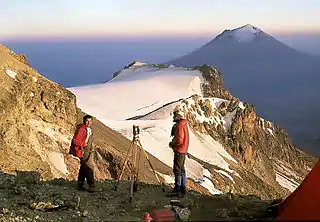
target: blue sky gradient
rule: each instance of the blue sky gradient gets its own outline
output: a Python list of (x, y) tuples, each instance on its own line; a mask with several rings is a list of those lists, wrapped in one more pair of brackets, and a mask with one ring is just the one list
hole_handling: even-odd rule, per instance
[(247, 24), (252, 24), (259, 27), (267, 32), (276, 33), (294, 33), (299, 32), (320, 33), (320, 0), (314, 0), (189, 0), (72, 0), (0, 0), (0, 39), (7, 39), (21, 37), (61, 37), (84, 36), (129, 36), (186, 35), (213, 35), (225, 29), (230, 29)]

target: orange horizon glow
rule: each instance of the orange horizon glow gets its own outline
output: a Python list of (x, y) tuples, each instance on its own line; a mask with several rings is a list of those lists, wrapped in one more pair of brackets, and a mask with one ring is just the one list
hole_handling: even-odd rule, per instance
[[(182, 32), (159, 32), (139, 32), (133, 33), (125, 32), (103, 33), (104, 32), (98, 33), (94, 32), (90, 33), (76, 33), (72, 34), (68, 33), (60, 33), (50, 34), (42, 33), (41, 35), (29, 34), (22, 35), (0, 36), (0, 41), (5, 41), (24, 40), (28, 41), (37, 40), (55, 40), (84, 39), (89, 39), (113, 38), (126, 39), (131, 38), (136, 39), (147, 38), (145, 39), (162, 38), (167, 39), (174, 38), (188, 38), (207, 37), (211, 37), (212, 39), (222, 32), (223, 30), (218, 31), (216, 30), (209, 32), (192, 32), (188, 31)], [(274, 28), (274, 29), (262, 30), (271, 35), (281, 35), (285, 36), (296, 35), (320, 35), (320, 30), (309, 30), (311, 29), (303, 30), (293, 30), (295, 29), (288, 30), (278, 29)]]

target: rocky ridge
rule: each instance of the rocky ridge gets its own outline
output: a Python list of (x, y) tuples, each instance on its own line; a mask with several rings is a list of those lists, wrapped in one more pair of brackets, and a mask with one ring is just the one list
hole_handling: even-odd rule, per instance
[(222, 76), (214, 67), (205, 65), (192, 68), (192, 69), (201, 71), (203, 79), (202, 87), (203, 97), (196, 95), (167, 104), (145, 115), (129, 118), (132, 120), (153, 120), (157, 119), (158, 114), (169, 110), (178, 105), (182, 108), (188, 121), (190, 130), (196, 135), (205, 138), (208, 136), (222, 145), (226, 150), (236, 161), (236, 162), (225, 159), (239, 175), (233, 174), (198, 158), (192, 157), (192, 159), (196, 161), (209, 170), (211, 174), (210, 178), (215, 187), (223, 192), (233, 192), (239, 194), (253, 194), (267, 199), (278, 198), (283, 198), (296, 188), (316, 162), (315, 158), (299, 150), (292, 142), (285, 131), (281, 128), (266, 120), (258, 116), (253, 106), (247, 103), (243, 103), (224, 88)]
[[(247, 103), (243, 103), (236, 98), (225, 92), (221, 94), (223, 88), (223, 81), (219, 72), (211, 66), (203, 66), (207, 68), (201, 72), (207, 83), (220, 76), (220, 81), (213, 85), (214, 87), (211, 92), (204, 89), (203, 92), (204, 97), (216, 97), (228, 100), (220, 105), (218, 112), (223, 115), (227, 112), (231, 113), (235, 111), (232, 121), (231, 126), (223, 132), (218, 130), (220, 137), (218, 140), (222, 142), (232, 149), (233, 154), (239, 159), (240, 158), (247, 167), (260, 169), (254, 165), (258, 161), (252, 161), (261, 155), (265, 155), (277, 165), (279, 161), (290, 165), (303, 178), (316, 162), (316, 158), (309, 155), (299, 149), (293, 143), (284, 129), (258, 116), (253, 106)], [(206, 109), (206, 104), (203, 100), (198, 103), (201, 110)], [(213, 78), (206, 73), (214, 73), (215, 78)], [(211, 108), (208, 106), (207, 110)]]

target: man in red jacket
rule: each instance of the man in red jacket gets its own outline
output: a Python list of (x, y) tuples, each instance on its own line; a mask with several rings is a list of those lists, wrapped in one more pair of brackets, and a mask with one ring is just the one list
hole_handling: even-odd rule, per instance
[(175, 185), (173, 193), (182, 194), (184, 195), (186, 192), (186, 182), (185, 161), (186, 155), (188, 151), (189, 143), (189, 134), (187, 120), (183, 116), (183, 112), (177, 108), (176, 108), (173, 114), (173, 120), (175, 123), (172, 128), (171, 135), (173, 138), (169, 145), (173, 149), (174, 153), (173, 170), (175, 177)]
[(84, 190), (84, 185), (85, 179), (89, 187), (88, 191), (93, 192), (97, 191), (95, 187), (93, 159), (93, 150), (92, 135), (92, 131), (91, 126), (92, 128), (93, 117), (89, 115), (85, 115), (83, 118), (83, 123), (78, 125), (73, 138), (70, 149), (70, 154), (80, 158), (80, 167), (78, 175), (78, 189)]

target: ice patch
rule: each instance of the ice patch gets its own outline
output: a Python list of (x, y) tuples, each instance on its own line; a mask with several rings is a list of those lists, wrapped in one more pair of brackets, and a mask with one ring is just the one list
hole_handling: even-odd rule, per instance
[(267, 131), (273, 136), (274, 136), (272, 129), (268, 128), (267, 127)]
[(29, 123), (33, 129), (34, 128), (37, 131), (42, 133), (53, 139), (55, 141), (59, 141), (62, 145), (66, 146), (63, 148), (67, 149), (70, 144), (70, 135), (67, 134), (65, 135), (61, 133), (50, 124), (33, 119), (29, 121)]
[(210, 137), (211, 136), (205, 135), (196, 135), (191, 131), (189, 131), (190, 139), (190, 145), (189, 150), (188, 152), (197, 158), (210, 164), (213, 165), (219, 166), (220, 168), (224, 169), (229, 172), (234, 172), (229, 168), (229, 164), (223, 159), (226, 158), (236, 163), (238, 162), (225, 150), (225, 149), (221, 144)]
[(215, 170), (216, 172), (223, 175), (227, 177), (232, 181), (234, 182), (232, 183), (235, 183), (234, 179), (231, 177), (233, 176), (231, 176), (226, 172), (222, 170)]
[(191, 112), (195, 117), (196, 121), (198, 121), (200, 123), (206, 122), (210, 122), (210, 119), (206, 117), (203, 115), (199, 115), (198, 112), (191, 111), (193, 112)]
[(64, 161), (64, 156), (61, 149), (61, 145), (64, 150), (66, 150), (70, 147), (71, 135), (67, 134), (63, 134), (58, 130), (51, 124), (32, 119), (29, 123), (32, 129), (36, 132), (40, 132), (48, 136), (52, 140), (47, 142), (52, 142), (50, 149), (53, 150), (42, 149), (38, 139), (35, 133), (30, 135), (30, 142), (35, 150), (39, 155), (43, 161), (48, 163), (50, 167), (52, 174), (56, 177), (61, 177), (61, 173), (66, 177), (69, 173), (67, 167)]
[(279, 172), (276, 172), (276, 181), (283, 187), (291, 191), (292, 193), (299, 185), (299, 184), (293, 181), (288, 178), (283, 174)]
[(234, 117), (237, 111), (237, 109), (235, 109), (235, 110), (226, 114), (222, 119), (223, 124), (225, 128), (225, 129), (229, 129), (231, 127), (233, 120)]
[(290, 169), (287, 167), (285, 165), (282, 161), (276, 160), (275, 165), (278, 171), (285, 175), (290, 176), (288, 177), (293, 177), (296, 181), (296, 182), (301, 180), (302, 179), (298, 176), (297, 175), (292, 169)]
[(244, 102), (239, 102), (238, 107), (244, 110), (245, 108), (244, 104), (242, 103)]
[(204, 177), (202, 181), (199, 183), (208, 190), (212, 195), (221, 194), (223, 193), (220, 190), (216, 189), (212, 181), (212, 176), (210, 172), (206, 169), (204, 169), (203, 173)]
[(6, 74), (10, 76), (12, 78), (16, 80), (17, 73), (9, 69), (5, 69)]
[(66, 165), (64, 161), (64, 157), (62, 153), (56, 152), (55, 151), (53, 152), (48, 151), (47, 154), (48, 158), (51, 163), (56, 169), (57, 170), (66, 175), (70, 174), (69, 173), (69, 172)]
[(190, 158), (186, 158), (185, 165), (185, 166), (187, 173), (186, 173), (188, 178), (194, 179), (201, 178), (203, 175), (203, 171), (204, 169), (202, 165), (196, 161)]
[(34, 77), (33, 75), (32, 79), (35, 83), (36, 82), (38, 81), (37, 77)]
[(227, 103), (230, 101), (218, 98), (208, 98), (210, 101), (212, 107), (215, 108), (219, 108), (220, 106), (223, 102)]
[[(52, 151), (45, 149), (41, 148), (41, 145), (35, 133), (31, 134), (30, 133), (29, 141), (30, 139), (30, 145), (38, 155), (39, 155), (43, 162), (47, 163), (49, 166), (52, 174), (54, 178), (67, 177), (69, 173), (66, 165), (64, 161), (64, 157), (63, 154), (58, 151)], [(58, 150), (57, 146), (55, 146), (51, 148)]]
[(238, 174), (240, 173), (234, 172), (233, 173), (234, 175), (241, 179), (243, 178)]
[(202, 95), (201, 84), (202, 81), (199, 75), (198, 77), (194, 77), (194, 79), (190, 82), (188, 87), (189, 95), (192, 95), (200, 93), (200, 95)]
[(174, 177), (169, 175), (163, 174), (159, 172), (155, 171), (158, 175), (159, 175), (164, 179), (166, 184), (174, 184), (175, 182), (175, 181)]

